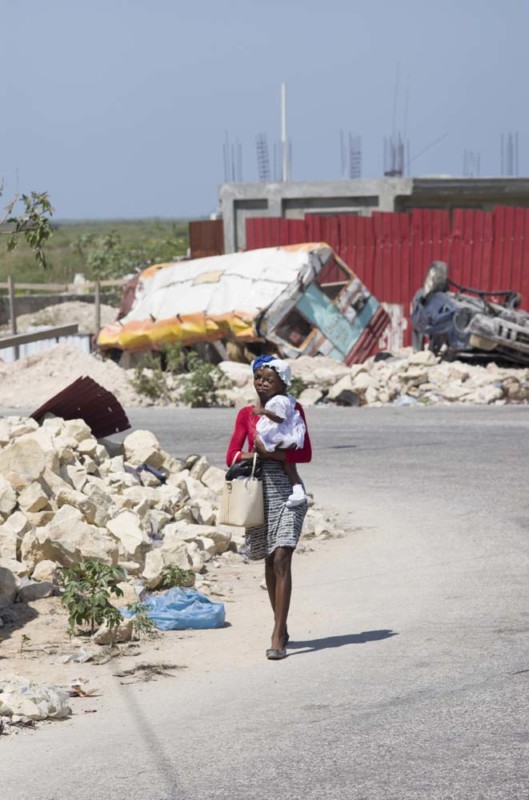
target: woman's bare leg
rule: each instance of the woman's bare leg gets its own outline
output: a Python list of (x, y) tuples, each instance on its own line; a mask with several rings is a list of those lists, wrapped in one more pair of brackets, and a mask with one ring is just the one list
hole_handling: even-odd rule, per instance
[(291, 562), (294, 548), (279, 547), (265, 560), (265, 577), (266, 583), (275, 621), (271, 644), (273, 649), (283, 649), (284, 645), (292, 587)]

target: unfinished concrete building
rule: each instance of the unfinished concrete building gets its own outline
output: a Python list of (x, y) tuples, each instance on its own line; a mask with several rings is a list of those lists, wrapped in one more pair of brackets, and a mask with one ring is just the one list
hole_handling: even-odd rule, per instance
[(359, 179), (322, 182), (232, 183), (220, 186), (220, 207), (223, 221), (225, 253), (246, 249), (246, 219), (253, 217), (277, 217), (287, 219), (303, 219), (306, 214), (341, 214), (346, 213), (368, 216), (374, 211), (407, 211), (414, 208), (441, 209), (467, 208), (488, 211), (499, 205), (529, 207), (529, 179), (523, 178), (432, 177), (402, 178)]

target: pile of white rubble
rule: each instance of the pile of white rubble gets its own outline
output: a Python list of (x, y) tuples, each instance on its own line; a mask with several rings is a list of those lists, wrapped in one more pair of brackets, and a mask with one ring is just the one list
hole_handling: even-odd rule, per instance
[[(206, 572), (209, 561), (228, 552), (236, 553), (244, 541), (243, 529), (217, 525), (220, 494), (224, 478), (224, 470), (209, 465), (205, 457), (196, 455), (180, 460), (163, 451), (154, 435), (148, 431), (138, 430), (128, 435), (121, 444), (97, 442), (84, 420), (45, 419), (41, 426), (30, 418), (0, 417), (0, 607), (18, 600), (28, 602), (53, 593), (58, 585), (58, 567), (71, 567), (84, 558), (96, 558), (108, 564), (122, 566), (128, 577), (123, 604), (136, 600), (139, 592), (159, 586), (163, 568), (170, 563), (199, 574)], [(312, 508), (307, 516), (305, 534), (311, 536), (328, 537), (331, 523), (323, 512)], [(145, 463), (166, 476), (165, 484), (147, 470), (137, 470)]]
[[(313, 358), (303, 356), (289, 362), (294, 376), (302, 381), (303, 387), (299, 399), (304, 406), (326, 403), (351, 406), (373, 406), (454, 403), (487, 404), (526, 403), (529, 399), (529, 368), (502, 368), (491, 362), (487, 366), (469, 364), (459, 361), (443, 361), (429, 351), (413, 352), (407, 349), (395, 354), (386, 354), (349, 367), (330, 358), (320, 357)], [(222, 362), (219, 367), (233, 380), (234, 388), (226, 393), (229, 400), (236, 405), (252, 402), (254, 396), (251, 368), (247, 365), (231, 362)]]
[[(142, 598), (146, 592), (159, 587), (165, 565), (175, 565), (196, 574), (196, 588), (222, 595), (222, 565), (241, 558), (238, 552), (244, 541), (243, 529), (216, 525), (224, 471), (209, 464), (204, 456), (192, 455), (181, 461), (164, 452), (152, 432), (138, 430), (128, 435), (120, 445), (96, 440), (84, 421), (48, 418), (39, 426), (32, 418), (0, 417), (0, 627), (3, 623), (2, 614), (13, 602), (36, 602), (60, 591), (59, 568), (75, 566), (82, 558), (93, 558), (124, 568), (126, 579), (120, 586), (124, 593), (118, 605), (125, 606)], [(0, 681), (0, 726), (11, 722), (67, 717), (69, 708), (66, 698), (56, 686), (34, 686), (18, 675)], [(304, 537), (325, 539), (339, 532), (327, 514), (312, 507), (306, 516)], [(108, 644), (108, 631), (104, 627), (94, 636), (94, 643)], [(145, 463), (167, 477), (165, 484), (147, 470), (137, 470)], [(132, 631), (130, 619), (123, 624), (125, 634)]]
[[(493, 363), (483, 366), (456, 361), (443, 361), (428, 351), (413, 353), (410, 347), (394, 353), (385, 353), (349, 367), (329, 357), (300, 357), (289, 361), (294, 376), (301, 381), (302, 390), (300, 400), (304, 406), (326, 403), (353, 406), (401, 405), (451, 403), (490, 404), (523, 403), (529, 401), (529, 369), (516, 367), (502, 368)], [(125, 407), (156, 405), (179, 405), (177, 398), (188, 379), (188, 375), (167, 376), (167, 395), (153, 400), (137, 392), (132, 383), (135, 376), (135, 369), (123, 369), (114, 362), (83, 353), (68, 345), (61, 344), (11, 364), (0, 362), (0, 406), (7, 408), (36, 408), (81, 376), (91, 377), (114, 394)], [(232, 388), (221, 391), (220, 404), (238, 407), (256, 401), (251, 365), (232, 361), (223, 361), (218, 366), (232, 381)]]

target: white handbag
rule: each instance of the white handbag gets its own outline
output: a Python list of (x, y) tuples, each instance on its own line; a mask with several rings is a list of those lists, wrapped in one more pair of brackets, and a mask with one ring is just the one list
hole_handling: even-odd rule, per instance
[(255, 477), (257, 454), (254, 454), (252, 469), (249, 477), (243, 477), (225, 481), (222, 491), (218, 523), (248, 528), (264, 524), (265, 519), (264, 512), (263, 489), (262, 481)]

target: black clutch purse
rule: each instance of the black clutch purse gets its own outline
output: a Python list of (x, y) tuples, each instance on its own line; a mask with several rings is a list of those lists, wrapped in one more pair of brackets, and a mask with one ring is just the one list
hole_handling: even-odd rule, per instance
[(258, 458), (254, 457), (254, 459), (242, 459), (240, 462), (234, 463), (230, 466), (225, 475), (226, 481), (231, 481), (240, 478), (248, 478), (253, 477), (257, 479), (262, 479), (262, 463)]

